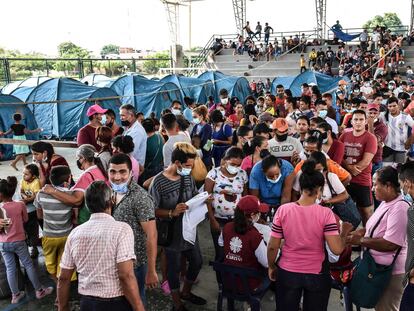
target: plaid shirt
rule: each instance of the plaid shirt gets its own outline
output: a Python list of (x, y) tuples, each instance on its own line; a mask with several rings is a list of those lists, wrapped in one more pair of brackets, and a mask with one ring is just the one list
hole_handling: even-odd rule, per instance
[(61, 260), (60, 267), (64, 269), (76, 269), (79, 274), (79, 284), (78, 288), (79, 294), (103, 298), (110, 298), (124, 296), (121, 286), (118, 274), (117, 264), (123, 262), (136, 258), (134, 252), (134, 238), (132, 230), (128, 224), (116, 221), (112, 216), (104, 213), (96, 213), (91, 215), (90, 220), (74, 229), (69, 236), (66, 243), (64, 252)]

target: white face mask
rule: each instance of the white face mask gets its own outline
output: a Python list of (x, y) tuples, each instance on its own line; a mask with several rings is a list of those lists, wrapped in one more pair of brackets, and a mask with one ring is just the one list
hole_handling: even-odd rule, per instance
[(220, 111), (224, 118), (225, 114), (225, 111), (224, 110), (220, 110)]
[(220, 100), (223, 105), (226, 105), (228, 102), (228, 98), (221, 98)]
[(181, 114), (181, 110), (179, 109), (177, 109), (173, 108), (172, 111), (173, 114), (176, 115), (180, 115)]
[(233, 166), (229, 164), (227, 164), (226, 169), (229, 173), (233, 175), (238, 173), (239, 169), (239, 167), (237, 166)]
[(279, 182), (282, 176), (280, 173), (277, 179), (271, 179), (267, 177), (266, 176), (267, 181), (271, 182), (271, 183), (275, 184)]

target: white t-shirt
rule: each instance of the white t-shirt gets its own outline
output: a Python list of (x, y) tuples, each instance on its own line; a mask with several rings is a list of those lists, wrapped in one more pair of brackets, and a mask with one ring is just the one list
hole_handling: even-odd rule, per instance
[(325, 123), (326, 121), (332, 128), (332, 132), (336, 134), (337, 136), (338, 132), (338, 125), (336, 121), (329, 117), (326, 117), (325, 119)]
[[(344, 186), (336, 174), (334, 173), (329, 172), (327, 175), (329, 179), (331, 185), (336, 194), (340, 194), (344, 192), (346, 190)], [(321, 199), (324, 201), (329, 200), (332, 198), (332, 194), (330, 190), (329, 186), (325, 178), (325, 182)], [(297, 191), (295, 192), (300, 192), (300, 188), (299, 179), (303, 171), (299, 171), (296, 175), (295, 180), (293, 186), (293, 190)]]
[(181, 131), (178, 135), (170, 136), (169, 136), (167, 141), (163, 146), (163, 154), (164, 168), (168, 167), (171, 162), (171, 156), (174, 149), (174, 144), (178, 142), (185, 142), (191, 144), (191, 139), (188, 134), (186, 134), (182, 132)]
[(408, 127), (414, 127), (414, 121), (410, 115), (403, 113), (401, 113), (395, 117), (388, 113), (388, 121), (386, 120), (385, 113), (382, 113), (380, 117), (383, 122), (388, 126), (388, 134), (384, 142), (386, 146), (396, 151), (405, 152), (405, 143), (408, 137)]
[(301, 153), (303, 150), (302, 144), (301, 144), (299, 139), (294, 138), (290, 136), (288, 136), (286, 140), (281, 142), (277, 141), (275, 137), (269, 140), (269, 150), (271, 154), (279, 158), (282, 158), (288, 160), (289, 162), (292, 155), (295, 150), (297, 153)]
[[(226, 176), (221, 172), (221, 168), (217, 167), (209, 171), (206, 177), (215, 182), (213, 189), (213, 200), (212, 205), (215, 211), (215, 217), (220, 218), (224, 218), (233, 217), (236, 205), (242, 196), (244, 189), (245, 184), (248, 182), (248, 178), (247, 174), (244, 170), (240, 169), (239, 170), (235, 177), (230, 178)], [(220, 193), (223, 189), (233, 193), (229, 195), (225, 195)]]

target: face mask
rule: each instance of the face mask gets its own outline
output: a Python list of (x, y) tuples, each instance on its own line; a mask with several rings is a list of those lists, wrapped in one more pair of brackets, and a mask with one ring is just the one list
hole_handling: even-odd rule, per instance
[(402, 187), (401, 192), (404, 198), (404, 200), (410, 203), (414, 203), (414, 199), (412, 197), (409, 193), (405, 193), (405, 192)]
[(128, 189), (129, 181), (130, 183), (130, 178), (125, 182), (120, 184), (116, 184), (110, 181), (110, 184), (113, 191), (117, 193), (123, 194), (127, 193)]
[(321, 133), (321, 134), (320, 138), (322, 139), (322, 143), (325, 144), (328, 142), (328, 136), (326, 132), (325, 133)]
[(172, 113), (175, 115), (180, 115), (181, 114), (181, 110), (179, 109), (172, 109)]
[(106, 119), (107, 121), (106, 115), (102, 115), (101, 120), (102, 121), (100, 121), (102, 125), (106, 125)]
[(177, 167), (177, 174), (181, 176), (189, 176), (191, 173), (192, 169), (190, 168), (188, 168), (182, 167), (180, 171)]
[(195, 124), (199, 124), (200, 123), (200, 119), (198, 118), (193, 118), (194, 125)]
[(239, 169), (239, 167), (230, 165), (231, 164), (227, 164), (226, 169), (230, 174), (234, 175), (238, 173)]
[(129, 127), (131, 123), (129, 122), (131, 121), (126, 120), (122, 120), (124, 121), (121, 121), (121, 125), (124, 126), (128, 127), (128, 125)]
[(394, 88), (393, 85), (388, 85), (388, 89), (391, 90), (395, 89)]
[(304, 154), (306, 158), (309, 158), (310, 154), (309, 152), (305, 151), (303, 151)]
[(224, 118), (225, 115), (225, 112), (226, 111), (222, 110), (220, 111)]
[(262, 159), (270, 155), (270, 151), (268, 149), (264, 149), (260, 151), (260, 158), (262, 158)]
[(279, 98), (283, 98), (284, 94), (282, 93), (278, 93), (277, 95)]
[(286, 141), (288, 136), (288, 133), (282, 135), (276, 134), (278, 142), (279, 141)]
[(252, 217), (252, 222), (253, 224), (258, 222), (260, 218), (260, 214), (259, 213), (257, 214), (256, 215)]
[(223, 105), (226, 105), (228, 102), (228, 98), (221, 98), (220, 100)]
[(261, 114), (262, 110), (262, 107), (258, 106), (257, 107), (256, 105), (255, 110), (257, 114)]
[(112, 128), (112, 127), (114, 123), (115, 122), (111, 122), (105, 125), (108, 126), (106, 127)]
[(266, 176), (267, 181), (273, 184), (275, 184), (279, 182), (282, 176), (280, 173), (277, 179), (271, 179), (267, 177)]
[(80, 159), (76, 160), (76, 163), (79, 170), (82, 170), (82, 162), (81, 164)]
[(320, 117), (324, 119), (327, 115), (327, 110), (321, 110), (321, 112), (320, 110), (318, 114), (319, 116)]

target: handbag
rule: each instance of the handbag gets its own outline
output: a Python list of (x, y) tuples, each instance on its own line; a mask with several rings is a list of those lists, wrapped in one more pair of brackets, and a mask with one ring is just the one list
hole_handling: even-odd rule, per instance
[(200, 157), (198, 155), (195, 159), (193, 168), (191, 172), (192, 177), (193, 177), (196, 182), (200, 182), (205, 180), (208, 172), (207, 173), (207, 169), (204, 163)]
[[(369, 308), (374, 308), (380, 299), (385, 289), (388, 285), (390, 281), (394, 264), (401, 250), (400, 246), (392, 261), (391, 265), (385, 265), (377, 264), (370, 253), (368, 248), (364, 250), (363, 254), (354, 261), (355, 270), (351, 282), (351, 288), (350, 293), (352, 302), (358, 307)], [(377, 227), (384, 216), (388, 211), (383, 213), (371, 231), (369, 238), (372, 238), (374, 232)]]
[[(361, 216), (355, 203), (350, 196), (344, 202), (334, 203), (332, 209), (333, 212), (343, 221), (351, 223), (353, 225), (354, 229), (357, 228), (361, 221)], [(329, 177), (329, 173), (328, 173), (326, 178), (328, 186), (333, 197), (337, 195), (330, 182)]]
[[(175, 219), (163, 219), (157, 218), (156, 221), (156, 226), (158, 235), (157, 238), (157, 243), (158, 245), (163, 247), (167, 247), (171, 244), (173, 239), (174, 229)], [(176, 205), (180, 203), (182, 203), (181, 202), (183, 198), (184, 182), (184, 177), (181, 177), (179, 195)]]

